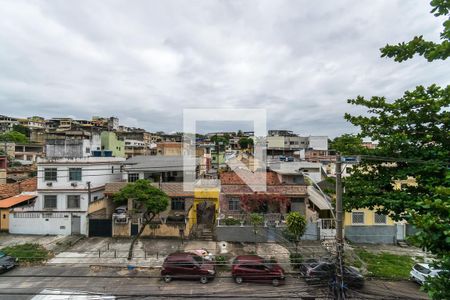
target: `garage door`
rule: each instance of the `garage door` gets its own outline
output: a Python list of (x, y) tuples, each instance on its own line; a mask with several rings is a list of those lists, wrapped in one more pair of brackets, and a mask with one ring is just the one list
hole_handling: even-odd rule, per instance
[(110, 219), (90, 219), (89, 222), (89, 236), (110, 237), (112, 236), (112, 220)]

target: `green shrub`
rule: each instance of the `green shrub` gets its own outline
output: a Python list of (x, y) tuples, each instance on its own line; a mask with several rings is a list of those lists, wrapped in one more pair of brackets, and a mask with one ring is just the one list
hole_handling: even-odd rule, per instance
[(225, 266), (227, 264), (227, 260), (225, 256), (220, 256), (220, 255), (215, 257), (215, 261), (217, 266)]
[(229, 226), (234, 225), (240, 225), (240, 220), (233, 218), (226, 218), (224, 222), (225, 224), (225, 225)]
[(291, 265), (294, 270), (298, 270), (299, 269), (302, 262), (303, 262), (303, 258), (301, 254), (299, 253), (291, 253), (290, 256), (290, 261)]

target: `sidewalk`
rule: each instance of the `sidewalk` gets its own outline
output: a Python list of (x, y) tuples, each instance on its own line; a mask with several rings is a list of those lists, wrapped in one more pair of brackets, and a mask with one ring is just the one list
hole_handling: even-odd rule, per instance
[[(69, 264), (77, 266), (89, 266), (96, 265), (126, 267), (130, 265), (138, 267), (157, 268), (161, 266), (166, 256), (171, 253), (178, 251), (186, 251), (200, 249), (206, 249), (214, 255), (222, 255), (229, 259), (238, 255), (249, 254), (255, 253), (255, 244), (227, 243), (211, 241), (185, 240), (182, 244), (180, 240), (170, 239), (141, 239), (136, 242), (133, 253), (133, 259), (129, 261), (127, 257), (131, 239), (95, 238), (86, 238), (81, 240), (69, 250), (58, 254), (52, 259), (47, 262), (48, 265), (62, 265)], [(256, 247), (256, 254), (268, 259), (274, 258), (285, 266), (289, 268), (289, 254), (288, 250), (279, 244), (271, 243), (259, 243)]]

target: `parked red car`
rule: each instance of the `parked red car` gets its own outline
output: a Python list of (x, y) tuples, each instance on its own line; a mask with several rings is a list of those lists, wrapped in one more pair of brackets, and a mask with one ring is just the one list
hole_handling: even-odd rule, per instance
[(209, 279), (214, 279), (216, 272), (215, 267), (213, 262), (206, 260), (200, 256), (192, 253), (181, 252), (171, 254), (166, 258), (163, 264), (161, 271), (161, 275), (164, 281), (168, 283), (174, 278), (189, 279), (199, 279), (201, 283), (207, 283)]
[(256, 255), (242, 255), (244, 256), (239, 256), (234, 259), (232, 267), (232, 275), (236, 283), (240, 284), (244, 281), (265, 282), (271, 282), (275, 286), (285, 283), (285, 273), (283, 269), (280, 265), (275, 262), (266, 260), (263, 258)]

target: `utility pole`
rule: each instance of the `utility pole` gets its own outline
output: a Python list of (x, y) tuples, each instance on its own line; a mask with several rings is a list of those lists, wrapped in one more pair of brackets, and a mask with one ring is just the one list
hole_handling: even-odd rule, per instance
[(88, 190), (88, 203), (91, 203), (91, 182), (89, 181), (87, 182)]
[(336, 280), (335, 293), (336, 299), (340, 300), (345, 298), (344, 294), (343, 285), (343, 246), (343, 215), (342, 192), (342, 162), (341, 155), (338, 153), (336, 156)]

